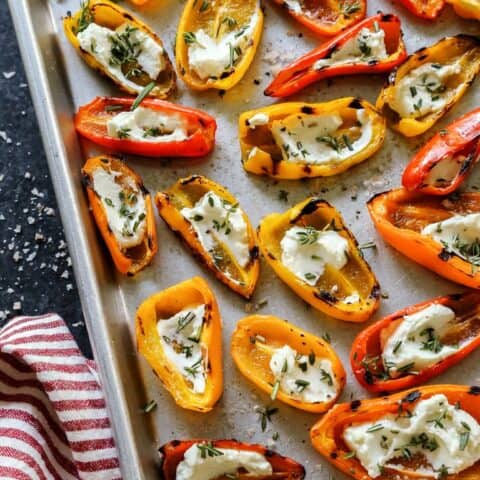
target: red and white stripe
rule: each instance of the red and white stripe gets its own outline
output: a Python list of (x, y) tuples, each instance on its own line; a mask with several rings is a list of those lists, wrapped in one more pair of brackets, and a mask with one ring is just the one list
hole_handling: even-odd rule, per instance
[(12, 320), (0, 330), (0, 478), (20, 480), (106, 480), (121, 479), (117, 454), (106, 409), (105, 402), (94, 363), (83, 356), (63, 320), (56, 313), (38, 317), (18, 317)]

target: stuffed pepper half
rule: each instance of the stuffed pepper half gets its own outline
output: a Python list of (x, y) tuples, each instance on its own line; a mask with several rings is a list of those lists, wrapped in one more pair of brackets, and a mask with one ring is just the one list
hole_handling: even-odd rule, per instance
[(147, 85), (153, 84), (149, 94), (154, 97), (165, 98), (175, 89), (175, 72), (161, 40), (153, 31), (142, 22), (120, 6), (107, 0), (84, 0), (79, 11), (64, 18), (64, 28), (67, 38), (90, 67), (109, 77), (123, 90), (133, 95), (141, 93)]
[(144, 186), (140, 177), (116, 157), (105, 155), (89, 159), (82, 168), (83, 180), (87, 193), (91, 210), (101, 234), (109, 250), (117, 270), (123, 274), (134, 275), (150, 263), (158, 249), (154, 214), (151, 196)]
[(347, 229), (339, 212), (327, 202), (322, 199), (311, 197), (282, 214), (274, 213), (263, 218), (258, 229), (259, 244), (262, 254), (278, 276), (304, 300), (315, 308), (331, 316), (345, 321), (358, 322), (366, 321), (376, 310), (379, 304), (380, 289), (374, 274), (365, 260), (352, 233)]
[(221, 396), (223, 389), (222, 350), (222, 324), (217, 304), (213, 294), (203, 279), (196, 277), (173, 286), (146, 299), (138, 309), (136, 317), (136, 334), (138, 350), (145, 358), (177, 404), (183, 408), (200, 412), (209, 412)]
[(384, 140), (386, 127), (384, 119), (368, 101), (347, 97), (320, 104), (288, 103), (278, 104), (243, 113), (239, 120), (239, 135), (244, 169), (252, 173), (283, 179), (294, 179), (333, 175), (338, 174), (367, 159), (380, 149)]

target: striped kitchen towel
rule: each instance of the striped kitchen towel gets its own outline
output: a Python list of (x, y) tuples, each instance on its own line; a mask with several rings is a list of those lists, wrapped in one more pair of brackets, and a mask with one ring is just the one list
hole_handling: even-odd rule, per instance
[(0, 478), (23, 480), (68, 480), (72, 479), (93, 480), (108, 480), (121, 478), (116, 450), (101, 388), (94, 363), (83, 356), (63, 320), (56, 313), (37, 317), (18, 317), (10, 321), (0, 331)]

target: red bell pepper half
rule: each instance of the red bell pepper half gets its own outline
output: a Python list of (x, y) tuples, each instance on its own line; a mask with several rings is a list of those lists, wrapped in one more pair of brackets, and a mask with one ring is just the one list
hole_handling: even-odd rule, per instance
[(407, 190), (434, 195), (446, 195), (452, 193), (464, 182), (476, 163), (480, 162), (480, 107), (461, 117), (435, 135), (413, 158), (407, 166), (403, 174), (402, 183)]
[[(213, 148), (215, 142), (216, 122), (214, 118), (199, 110), (148, 97), (142, 101), (141, 106), (164, 115), (172, 116), (179, 120), (187, 133), (187, 138), (179, 141), (155, 141), (151, 139), (146, 141), (131, 139), (127, 135), (122, 138), (109, 136), (107, 128), (107, 122), (120, 112), (129, 112), (136, 98), (97, 97), (90, 103), (80, 108), (75, 118), (75, 127), (80, 134), (98, 145), (118, 152), (148, 157), (199, 157), (208, 154)], [(158, 131), (154, 134), (161, 138), (161, 133)]]
[[(406, 48), (402, 38), (401, 24), (399, 18), (391, 14), (380, 14), (367, 18), (311, 51), (283, 69), (279, 73), (265, 91), (265, 95), (276, 97), (287, 97), (299, 91), (312, 83), (328, 78), (343, 75), (382, 73), (388, 72), (404, 61), (407, 56)], [(342, 48), (346, 42), (355, 38), (363, 28), (374, 29), (383, 29), (385, 33), (385, 43), (388, 57), (382, 60), (359, 61), (353, 61), (349, 63), (333, 63), (315, 70), (314, 66), (317, 61), (330, 58), (332, 54)]]
[(430, 20), (437, 18), (440, 12), (446, 4), (445, 0), (399, 0), (410, 12), (419, 17)]
[(255, 476), (244, 474), (239, 472), (235, 478), (249, 480), (303, 480), (305, 476), (305, 470), (302, 465), (291, 459), (283, 456), (260, 445), (254, 444), (249, 444), (232, 440), (218, 440), (214, 441), (196, 440), (190, 440), (182, 441), (174, 440), (162, 446), (159, 450), (162, 460), (162, 472), (164, 480), (175, 480), (177, 467), (179, 463), (183, 460), (185, 452), (195, 444), (204, 444), (213, 449), (231, 449), (256, 452), (264, 456), (272, 467), (272, 475)]
[[(375, 393), (388, 393), (417, 386), (440, 374), (460, 361), (477, 348), (480, 344), (480, 293), (476, 292), (461, 294), (456, 294), (440, 297), (408, 307), (392, 314), (376, 322), (361, 332), (353, 342), (350, 357), (353, 372), (358, 381), (368, 390)], [(455, 311), (455, 318), (447, 331), (443, 334), (443, 340), (451, 344), (462, 342), (462, 346), (458, 350), (442, 360), (414, 373), (405, 372), (395, 378), (390, 377), (381, 360), (381, 355), (386, 341), (402, 321), (406, 315), (411, 315), (433, 304), (441, 304)]]

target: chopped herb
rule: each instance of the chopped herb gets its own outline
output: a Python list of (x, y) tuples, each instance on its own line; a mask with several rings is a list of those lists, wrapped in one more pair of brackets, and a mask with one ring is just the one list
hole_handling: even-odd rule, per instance
[(107, 205), (111, 207), (114, 207), (113, 201), (109, 198), (108, 197), (104, 197), (104, 200)]
[(212, 442), (206, 442), (208, 443), (197, 444), (197, 448), (200, 450), (201, 454), (201, 458), (204, 459), (208, 456), (211, 457), (221, 456), (225, 454), (213, 446)]
[(205, 218), (203, 216), (199, 214), (195, 214), (191, 219), (196, 222), (201, 221)]
[(161, 135), (162, 135), (162, 130), (158, 127), (149, 127), (151, 128), (146, 128), (144, 131), (143, 137), (145, 138), (148, 137), (157, 137)]
[(371, 48), (366, 42), (364, 37), (360, 37), (358, 40), (358, 45), (359, 49), (364, 56), (369, 56), (371, 53)]
[(273, 386), (273, 388), (270, 397), (273, 400), (275, 400), (278, 394), (279, 389), (280, 385), (280, 380), (276, 380)]
[(350, 139), (348, 135), (344, 134), (343, 136), (342, 134), (342, 138), (344, 142), (344, 143), (348, 149), (348, 150), (352, 151), (354, 150)]
[(278, 408), (274, 407), (270, 407), (268, 406), (264, 409), (258, 409), (257, 411), (260, 415), (260, 420), (262, 432), (264, 432), (265, 431), (267, 427), (267, 423), (272, 421), (271, 419), (272, 415), (276, 414), (278, 412)]
[(346, 459), (354, 458), (356, 456), (355, 452), (351, 451), (352, 452), (349, 452), (343, 455), (343, 458)]
[(272, 434), (272, 439), (273, 441), (277, 441), (279, 438), (279, 434), (278, 432), (274, 432), (273, 436)]
[(298, 379), (295, 381), (295, 385), (297, 386), (299, 392), (303, 392), (310, 384), (310, 382), (302, 379)]
[(199, 369), (201, 366), (202, 361), (203, 359), (201, 358), (198, 360), (193, 364), (189, 367), (184, 367), (184, 370), (189, 374), (194, 377), (199, 373)]
[(314, 274), (310, 272), (308, 272), (304, 274), (304, 277), (306, 280), (313, 281), (317, 279), (317, 276)]
[(356, 1), (352, 3), (340, 3), (340, 8), (343, 15), (348, 18), (351, 15), (361, 10), (360, 4)]
[(320, 369), (321, 377), (320, 379), (326, 383), (330, 386), (333, 386), (333, 381), (332, 377), (330, 373), (323, 369)]
[(195, 319), (195, 315), (193, 312), (189, 311), (187, 314), (179, 318), (177, 325), (176, 332), (178, 333), (182, 331), (184, 329)]
[(326, 342), (330, 344), (331, 342), (331, 337), (329, 333), (328, 332), (324, 332), (322, 335), (322, 339), (326, 341)]
[(359, 249), (361, 250), (368, 249), (376, 249), (377, 247), (376, 243), (373, 241), (369, 241), (363, 244), (359, 245)]
[(443, 346), (439, 338), (435, 333), (435, 329), (431, 327), (425, 329), (420, 332), (420, 336), (427, 336), (427, 340), (422, 343), (422, 350), (429, 350), (435, 353), (439, 353), (442, 350)]
[(122, 128), (117, 131), (117, 137), (120, 139), (125, 139), (129, 137), (130, 135), (131, 129), (126, 127)]
[(147, 85), (144, 88), (137, 97), (131, 107), (131, 111), (135, 110), (150, 93), (155, 87), (155, 82), (152, 82)]
[(279, 191), (278, 196), (279, 200), (286, 202), (288, 202), (288, 198), (289, 192), (283, 189)]
[(313, 244), (318, 240), (319, 236), (319, 231), (312, 227), (308, 226), (304, 230), (296, 232), (298, 242), (302, 245), (309, 245)]
[(414, 97), (417, 95), (417, 90), (415, 86), (411, 86), (410, 89), (411, 96)]
[(202, 13), (206, 11), (209, 8), (210, 4), (207, 0), (203, 0), (203, 1), (200, 7), (199, 12)]
[(186, 44), (189, 45), (197, 43), (200, 47), (205, 48), (204, 45), (203, 45), (198, 41), (194, 32), (184, 32), (183, 34), (183, 38)]
[(400, 348), (402, 344), (402, 340), (398, 341), (393, 349), (393, 353), (397, 353)]
[(77, 34), (85, 30), (90, 24), (94, 22), (94, 17), (92, 12), (90, 8), (90, 0), (85, 1), (81, 2), (79, 19), (77, 23), (76, 34)]
[(376, 424), (366, 430), (367, 433), (371, 433), (379, 431), (384, 429), (384, 426), (381, 424)]
[(315, 364), (316, 358), (315, 354), (312, 350), (308, 356), (308, 360), (310, 364), (311, 365), (313, 366)]
[(144, 413), (149, 413), (154, 410), (157, 406), (157, 402), (154, 400), (152, 400), (146, 404), (142, 409)]
[(105, 111), (107, 112), (111, 112), (118, 111), (123, 109), (123, 106), (121, 105), (108, 105), (105, 107)]

